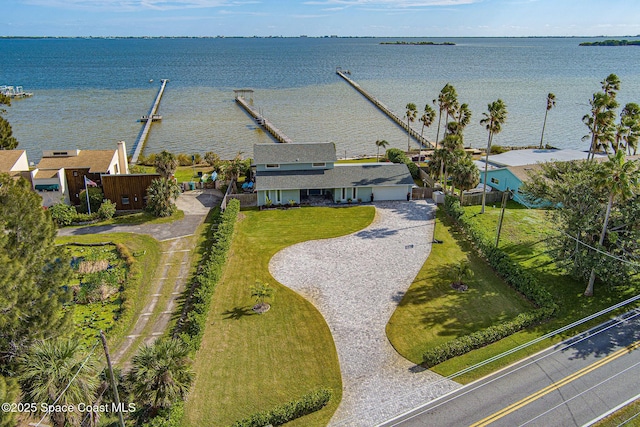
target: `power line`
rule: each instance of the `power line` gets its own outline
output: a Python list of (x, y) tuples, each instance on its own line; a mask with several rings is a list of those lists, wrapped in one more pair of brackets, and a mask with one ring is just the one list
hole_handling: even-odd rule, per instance
[(610, 253), (594, 247), (564, 232), (560, 232), (570, 238), (574, 240), (580, 244), (589, 248), (601, 254), (614, 259), (621, 262), (631, 265), (637, 268), (640, 268), (640, 264), (636, 263), (614, 255)]

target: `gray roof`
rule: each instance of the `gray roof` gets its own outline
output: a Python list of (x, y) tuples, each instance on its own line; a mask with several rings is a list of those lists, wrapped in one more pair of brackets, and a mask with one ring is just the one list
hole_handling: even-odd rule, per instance
[(383, 163), (375, 164), (338, 164), (332, 169), (310, 170), (275, 171), (259, 172), (256, 176), (256, 186), (257, 190), (318, 189), (353, 187), (389, 186), (408, 185), (415, 184), (405, 164)]
[(328, 142), (322, 143), (276, 143), (254, 144), (254, 164), (261, 164), (307, 163), (318, 162), (334, 162), (337, 160), (336, 155), (336, 149), (334, 143)]

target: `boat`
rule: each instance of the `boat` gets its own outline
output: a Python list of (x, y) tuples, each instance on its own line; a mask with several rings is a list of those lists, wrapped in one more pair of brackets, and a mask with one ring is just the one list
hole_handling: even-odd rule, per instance
[(23, 86), (15, 86), (2, 85), (0, 88), (0, 92), (1, 94), (13, 99), (18, 98), (24, 98), (33, 96), (33, 93), (24, 91)]

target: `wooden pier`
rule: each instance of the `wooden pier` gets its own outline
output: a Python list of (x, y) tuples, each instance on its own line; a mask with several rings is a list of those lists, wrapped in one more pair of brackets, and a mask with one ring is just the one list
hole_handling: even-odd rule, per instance
[(271, 134), (276, 141), (283, 143), (290, 143), (293, 141), (270, 122), (254, 108), (247, 101), (244, 96), (245, 94), (254, 92), (245, 88), (241, 90), (233, 90), (236, 94), (235, 99), (236, 103), (240, 105), (245, 111), (255, 119), (256, 123), (266, 130), (270, 134)]
[(133, 153), (130, 162), (133, 164), (137, 163), (138, 158), (146, 142), (152, 123), (161, 120), (161, 116), (157, 114), (157, 111), (166, 86), (169, 81), (168, 79), (161, 79), (161, 86), (149, 113), (142, 117), (140, 121), (145, 122), (144, 127), (132, 149)]
[(393, 121), (407, 132), (414, 140), (418, 142), (423, 149), (432, 148), (436, 146), (429, 141), (418, 132), (407, 124), (401, 117), (397, 115), (385, 105), (376, 98), (370, 94), (357, 83), (346, 75), (351, 73), (347, 70), (342, 70), (339, 66), (335, 72), (360, 93)]

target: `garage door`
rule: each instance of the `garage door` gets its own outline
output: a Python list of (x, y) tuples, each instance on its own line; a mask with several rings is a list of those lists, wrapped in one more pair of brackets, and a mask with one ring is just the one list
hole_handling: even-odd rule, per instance
[(407, 186), (394, 186), (392, 187), (373, 187), (374, 201), (394, 200), (406, 200), (407, 192)]

